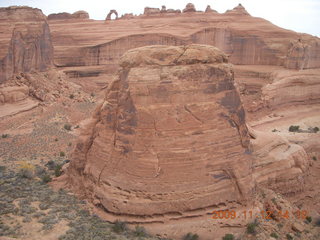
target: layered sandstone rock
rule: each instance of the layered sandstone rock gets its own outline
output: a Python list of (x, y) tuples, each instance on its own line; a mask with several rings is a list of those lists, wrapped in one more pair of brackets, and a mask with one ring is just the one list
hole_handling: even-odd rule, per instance
[(272, 74), (273, 83), (269, 84), (262, 88), (262, 99), (267, 107), (272, 108), (278, 108), (283, 106), (298, 105), (308, 105), (313, 104), (320, 103), (320, 70), (319, 69), (315, 70), (305, 70), (296, 72), (292, 71), (278, 71)]
[(213, 9), (212, 9), (210, 5), (209, 4), (206, 8), (205, 12), (208, 13), (217, 13), (217, 11)]
[(202, 45), (189, 45), (182, 47), (151, 46), (131, 50), (122, 57), (120, 63), (121, 69), (117, 78), (108, 88), (104, 102), (97, 110), (91, 122), (84, 131), (82, 136), (76, 147), (67, 175), (70, 186), (77, 192), (84, 195), (111, 214), (126, 216), (126, 222), (140, 215), (139, 222), (155, 221), (166, 215), (173, 220), (184, 212), (197, 216), (208, 213), (221, 204), (245, 203), (250, 198), (252, 188), (251, 157), (248, 148), (250, 139), (245, 121), (245, 114), (237, 91), (234, 86), (232, 68), (227, 62), (227, 56), (216, 48)]
[(49, 27), (46, 21), (46, 17), (42, 14), (41, 10), (27, 7), (10, 7), (8, 8), (0, 8), (0, 18), (1, 20), (0, 27), (4, 30), (4, 34), (0, 37), (1, 42), (0, 61), (0, 84), (11, 77), (14, 73), (29, 72), (32, 70), (39, 71), (45, 71), (52, 66), (53, 60), (53, 48), (51, 40), (50, 31)]
[(82, 10), (78, 10), (80, 11), (77, 11), (72, 14), (65, 12), (59, 13), (55, 13), (48, 15), (48, 20), (60, 20), (77, 19), (89, 19), (89, 15), (88, 12)]
[[(103, 21), (71, 21), (66, 24), (62, 21), (50, 21), (50, 26), (53, 30), (53, 41), (55, 48), (55, 63), (60, 67), (106, 65), (118, 65), (118, 60), (123, 53), (133, 48), (157, 44), (161, 45), (202, 44), (216, 46), (230, 56), (230, 62), (234, 64), (247, 65), (260, 65), (281, 66), (292, 69), (305, 69), (316, 68), (320, 66), (320, 42), (319, 38), (282, 29), (261, 18), (252, 17), (244, 12), (243, 6), (238, 6), (231, 13), (221, 14), (212, 14), (197, 12), (193, 14), (176, 14), (175, 11), (161, 9), (146, 8), (146, 15), (137, 16), (131, 21), (110, 21), (107, 28)], [(90, 36), (85, 33), (90, 28)], [(116, 72), (116, 68), (112, 73)]]

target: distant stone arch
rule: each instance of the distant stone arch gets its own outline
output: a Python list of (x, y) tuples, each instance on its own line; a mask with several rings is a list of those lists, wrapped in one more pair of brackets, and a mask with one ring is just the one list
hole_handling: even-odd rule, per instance
[(112, 14), (115, 14), (117, 20), (118, 18), (118, 14), (116, 10), (111, 10), (108, 15), (107, 14), (106, 20), (113, 20), (111, 18)]

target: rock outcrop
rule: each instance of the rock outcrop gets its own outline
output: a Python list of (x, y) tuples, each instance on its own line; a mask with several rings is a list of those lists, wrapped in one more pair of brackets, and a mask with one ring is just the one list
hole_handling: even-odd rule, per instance
[(89, 199), (97, 206), (118, 217), (125, 216), (127, 221), (149, 222), (162, 221), (165, 216), (174, 221), (178, 218), (183, 218), (183, 213), (187, 212), (192, 217), (208, 214), (217, 206), (244, 204), (250, 198), (252, 189), (251, 156), (248, 148), (250, 138), (245, 121), (245, 114), (237, 91), (234, 85), (232, 67), (228, 64), (226, 55), (215, 47), (201, 45), (175, 46), (151, 46), (130, 50), (121, 58), (119, 75), (108, 87), (105, 99), (88, 125), (77, 145), (67, 172), (67, 181), (74, 190)]
[(146, 7), (144, 10), (144, 15), (148, 15), (147, 16), (149, 15), (160, 14), (160, 12), (161, 12), (159, 8), (154, 8)]
[(77, 19), (89, 19), (89, 15), (86, 11), (80, 10), (81, 11), (77, 11), (72, 14), (66, 12), (60, 13), (55, 13), (48, 15), (48, 20), (60, 20)]
[(183, 10), (184, 13), (189, 12), (196, 12), (196, 8), (195, 8), (194, 4), (190, 3), (189, 2)]
[(246, 15), (250, 15), (242, 5), (243, 4), (240, 4), (231, 10), (227, 10), (226, 13), (229, 14), (233, 14)]
[(0, 59), (0, 84), (10, 78), (13, 74), (22, 72), (26, 73), (32, 70), (39, 71), (45, 71), (53, 65), (53, 48), (51, 40), (50, 30), (45, 17), (40, 10), (27, 7), (10, 7), (8, 8), (0, 8), (1, 29), (3, 29), (4, 33), (0, 38), (5, 44), (1, 44)]
[(209, 4), (206, 8), (205, 12), (208, 13), (217, 13), (217, 11), (213, 9), (212, 9), (210, 5)]

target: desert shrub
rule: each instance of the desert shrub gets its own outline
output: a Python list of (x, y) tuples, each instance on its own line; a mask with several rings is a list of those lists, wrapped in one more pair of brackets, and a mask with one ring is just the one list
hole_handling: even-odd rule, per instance
[(7, 134), (2, 134), (2, 138), (6, 138), (10, 135)]
[(0, 165), (0, 172), (2, 172), (6, 170), (6, 166), (4, 166)]
[(146, 237), (147, 235), (147, 233), (144, 227), (140, 226), (136, 226), (135, 228), (134, 235), (137, 237)]
[(286, 238), (289, 240), (293, 240), (293, 236), (292, 238), (291, 234), (286, 234)]
[(64, 130), (65, 129), (68, 131), (70, 131), (72, 126), (69, 124), (65, 124), (64, 126)]
[(56, 177), (62, 176), (61, 175), (62, 173), (61, 168), (62, 170), (62, 165), (58, 164), (55, 166), (54, 172)]
[(276, 239), (278, 239), (280, 237), (276, 234), (278, 233), (273, 232), (269, 235), (272, 237)]
[(95, 97), (95, 94), (93, 93), (91, 93), (91, 97)]
[(319, 227), (320, 227), (320, 217), (315, 220), (315, 225)]
[(59, 155), (61, 156), (59, 157), (65, 157), (65, 152), (61, 151)]
[(199, 238), (200, 237), (196, 234), (191, 233), (187, 233), (183, 238), (183, 240), (198, 240)]
[(259, 225), (255, 222), (251, 223), (250, 222), (247, 226), (247, 233), (252, 234), (256, 234), (257, 230), (256, 232), (256, 227)]
[(74, 99), (74, 94), (70, 94), (69, 97), (70, 99)]
[(47, 166), (49, 170), (54, 170), (56, 164), (55, 163), (53, 160), (51, 160), (47, 162), (46, 165)]
[(233, 234), (227, 234), (221, 239), (224, 240), (234, 240), (235, 238)]
[(128, 227), (127, 229), (127, 225), (126, 222), (124, 222), (117, 220), (116, 222), (115, 220), (114, 226), (113, 224), (112, 230), (117, 233), (121, 233), (127, 231)]
[(312, 217), (311, 216), (307, 216), (306, 218), (306, 222), (309, 223), (313, 222), (312, 221)]
[(272, 132), (277, 132), (277, 129), (273, 129)]
[(317, 161), (317, 159), (314, 155), (312, 158), (314, 161)]
[(273, 198), (271, 199), (274, 204), (276, 204), (276, 198)]
[(314, 127), (313, 130), (316, 134), (319, 130), (319, 128), (318, 127)]
[(34, 175), (34, 171), (35, 169), (34, 165), (31, 164), (26, 162), (21, 162), (19, 165), (19, 176), (25, 178), (32, 179)]
[(52, 179), (50, 175), (46, 174), (41, 177), (43, 178), (41, 178), (43, 183), (46, 183), (51, 182)]
[(298, 132), (300, 127), (298, 126), (291, 125), (289, 128), (289, 131), (292, 132)]

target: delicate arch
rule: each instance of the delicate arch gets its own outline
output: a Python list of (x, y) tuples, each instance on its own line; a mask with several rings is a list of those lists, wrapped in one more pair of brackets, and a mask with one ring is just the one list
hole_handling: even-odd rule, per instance
[(116, 16), (116, 19), (118, 19), (118, 14), (116, 10), (111, 10), (108, 15), (107, 14), (106, 20), (111, 20), (112, 13), (113, 14), (117, 15)]

